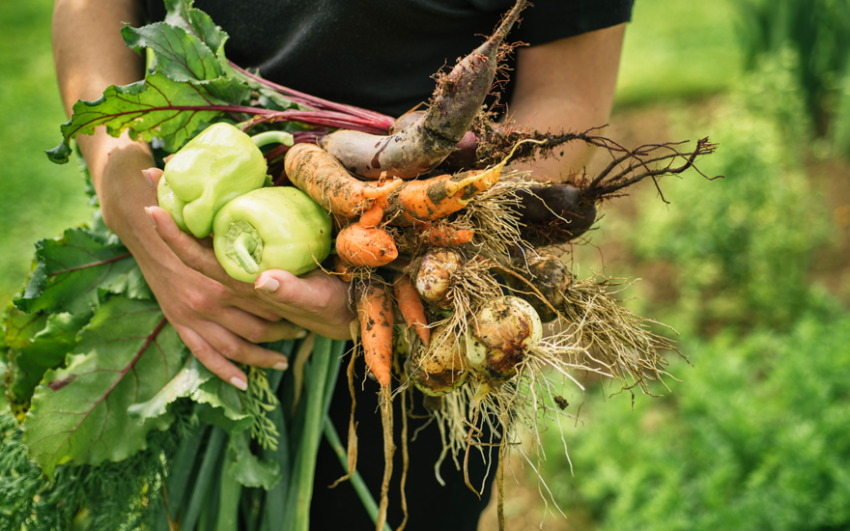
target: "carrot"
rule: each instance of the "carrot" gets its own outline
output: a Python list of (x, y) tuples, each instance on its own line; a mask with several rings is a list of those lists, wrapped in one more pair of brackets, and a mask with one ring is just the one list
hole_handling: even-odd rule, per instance
[(304, 143), (296, 145), (286, 153), (284, 164), (286, 173), (292, 184), (309, 195), (316, 202), (332, 214), (341, 214), (350, 218), (358, 217), (370, 209), (378, 199), (391, 193), (403, 183), (399, 179), (390, 182), (364, 183), (352, 177), (342, 164), (318, 146)]
[(424, 305), (410, 278), (403, 274), (396, 277), (393, 288), (397, 304), (407, 324), (414, 329), (424, 345), (428, 348), (430, 341), (430, 331), (425, 313)]
[(380, 403), (384, 436), (384, 449), (385, 467), (378, 515), (376, 521), (376, 531), (383, 531), (388, 505), (389, 484), (392, 472), (392, 461), (395, 448), (392, 430), (391, 379), (393, 323), (393, 307), (389, 296), (384, 286), (379, 284), (371, 284), (362, 293), (357, 305), (357, 309), (366, 364), (381, 386)]
[(453, 175), (440, 175), (429, 179), (406, 181), (393, 192), (379, 199), (376, 204), (384, 210), (384, 214), (390, 225), (409, 226), (443, 218), (464, 208), (473, 196), (490, 188), (498, 182), (503, 165), (501, 164), (487, 170), (477, 170)]
[(370, 179), (378, 179), (383, 172), (405, 179), (410, 179), (429, 172), (439, 164), (452, 152), (471, 126), (492, 86), (498, 63), (498, 52), (500, 45), (526, 5), (526, 0), (518, 0), (512, 9), (494, 33), (480, 46), (458, 63), (449, 74), (440, 76), (439, 82), (427, 111), (417, 119), (394, 134), (381, 136), (349, 130), (339, 130), (324, 137), (321, 141), (322, 147), (341, 161), (344, 166), (360, 176)]
[(390, 298), (384, 286), (373, 283), (364, 290), (357, 304), (357, 312), (361, 327), (362, 340), (366, 364), (382, 387), (389, 387), (391, 380), (392, 352), (393, 318), (393, 310)]
[(365, 227), (359, 223), (353, 223), (339, 232), (336, 241), (336, 248), (337, 254), (342, 261), (351, 266), (358, 267), (379, 267), (387, 264), (398, 258), (398, 251), (391, 235), (379, 227)]
[(351, 272), (352, 274), (352, 266), (347, 264), (338, 256), (334, 256), (333, 265), (334, 263), (334, 271), (339, 274), (340, 279), (345, 282), (351, 282), (353, 278)]
[(362, 226), (367, 227), (375, 227), (379, 225), (384, 215), (384, 210), (380, 205), (375, 205), (367, 211), (360, 217), (359, 222)]
[(421, 241), (426, 245), (440, 247), (457, 247), (468, 243), (474, 238), (474, 231), (469, 229), (458, 229), (450, 225), (443, 225), (426, 228), (420, 235)]

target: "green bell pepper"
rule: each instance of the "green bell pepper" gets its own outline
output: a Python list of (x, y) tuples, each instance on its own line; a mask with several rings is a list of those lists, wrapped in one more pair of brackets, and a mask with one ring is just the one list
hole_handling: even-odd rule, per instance
[(261, 272), (271, 269), (282, 269), (298, 276), (314, 269), (331, 253), (331, 216), (307, 195), (294, 187), (268, 187), (254, 190), (235, 199), (221, 209), (214, 219), (214, 250), (218, 260), (229, 275), (240, 281), (253, 282)]
[(290, 133), (274, 131), (264, 133), (251, 137), (234, 126), (224, 123), (217, 123), (207, 128), (178, 151), (166, 165), (157, 192), (160, 207), (168, 211), (180, 229), (202, 239), (211, 233), (215, 214), (227, 203), (239, 196), (264, 185), (266, 180), (267, 164), (259, 147), (272, 142), (277, 142), (292, 146), (293, 140)]

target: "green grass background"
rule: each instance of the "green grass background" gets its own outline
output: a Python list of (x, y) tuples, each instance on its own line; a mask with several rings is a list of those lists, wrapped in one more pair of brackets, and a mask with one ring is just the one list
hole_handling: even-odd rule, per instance
[(0, 300), (7, 301), (24, 282), (29, 271), (36, 241), (41, 238), (58, 236), (64, 228), (88, 221), (91, 213), (84, 190), (84, 184), (75, 160), (61, 167), (49, 162), (43, 151), (60, 143), (59, 125), (66, 121), (56, 82), (51, 52), (50, 29), (52, 3), (48, 0), (34, 0), (25, 2), (1, 2), (0, 8), (0, 70), (4, 81), (0, 85), (0, 108), (4, 114), (0, 131), (0, 146), (3, 162), (0, 166), (3, 190), (0, 199)]

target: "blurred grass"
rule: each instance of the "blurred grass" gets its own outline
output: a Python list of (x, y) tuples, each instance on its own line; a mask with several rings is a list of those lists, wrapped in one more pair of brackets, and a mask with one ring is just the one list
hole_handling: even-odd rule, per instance
[(91, 213), (78, 167), (74, 162), (61, 166), (50, 163), (42, 150), (52, 148), (61, 140), (58, 126), (66, 120), (60, 99), (53, 68), (50, 35), (52, 2), (48, 0), (32, 0), (25, 2), (0, 2), (0, 68), (5, 82), (0, 83), (0, 104), (4, 117), (0, 131), (0, 142), (4, 160), (0, 171), (4, 189), (0, 199), (0, 249), (0, 299), (4, 305), (26, 280), (34, 250), (34, 242), (42, 238), (58, 236), (64, 228), (87, 221)]
[(736, 42), (736, 12), (728, 1), (698, 2), (675, 0), (637, 0), (634, 6), (632, 22), (627, 28), (621, 63), (616, 100), (616, 108), (675, 100), (690, 100), (724, 92), (736, 82), (742, 69), (743, 56)]

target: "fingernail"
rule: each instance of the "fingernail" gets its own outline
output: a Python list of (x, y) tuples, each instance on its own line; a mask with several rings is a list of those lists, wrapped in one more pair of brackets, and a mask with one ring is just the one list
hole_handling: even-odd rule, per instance
[(149, 170), (142, 170), (142, 173), (151, 188), (153, 189), (154, 185), (152, 178), (151, 178)]
[(145, 211), (150, 220), (154, 227), (154, 228), (158, 227), (155, 219), (150, 208), (151, 207), (145, 207)]
[(288, 367), (288, 362), (284, 361), (280, 361), (275, 364), (272, 368), (275, 370), (281, 371), (285, 371)]
[(307, 330), (303, 329), (302, 329), (296, 333), (295, 338), (297, 339), (301, 339), (305, 338), (308, 334)]
[(247, 382), (244, 380), (238, 377), (233, 377), (230, 379), (230, 383), (239, 389), (243, 391), (247, 390)]
[(265, 277), (257, 286), (256, 284), (256, 289), (260, 290), (266, 293), (271, 293), (277, 290), (280, 285), (279, 281), (271, 277)]

